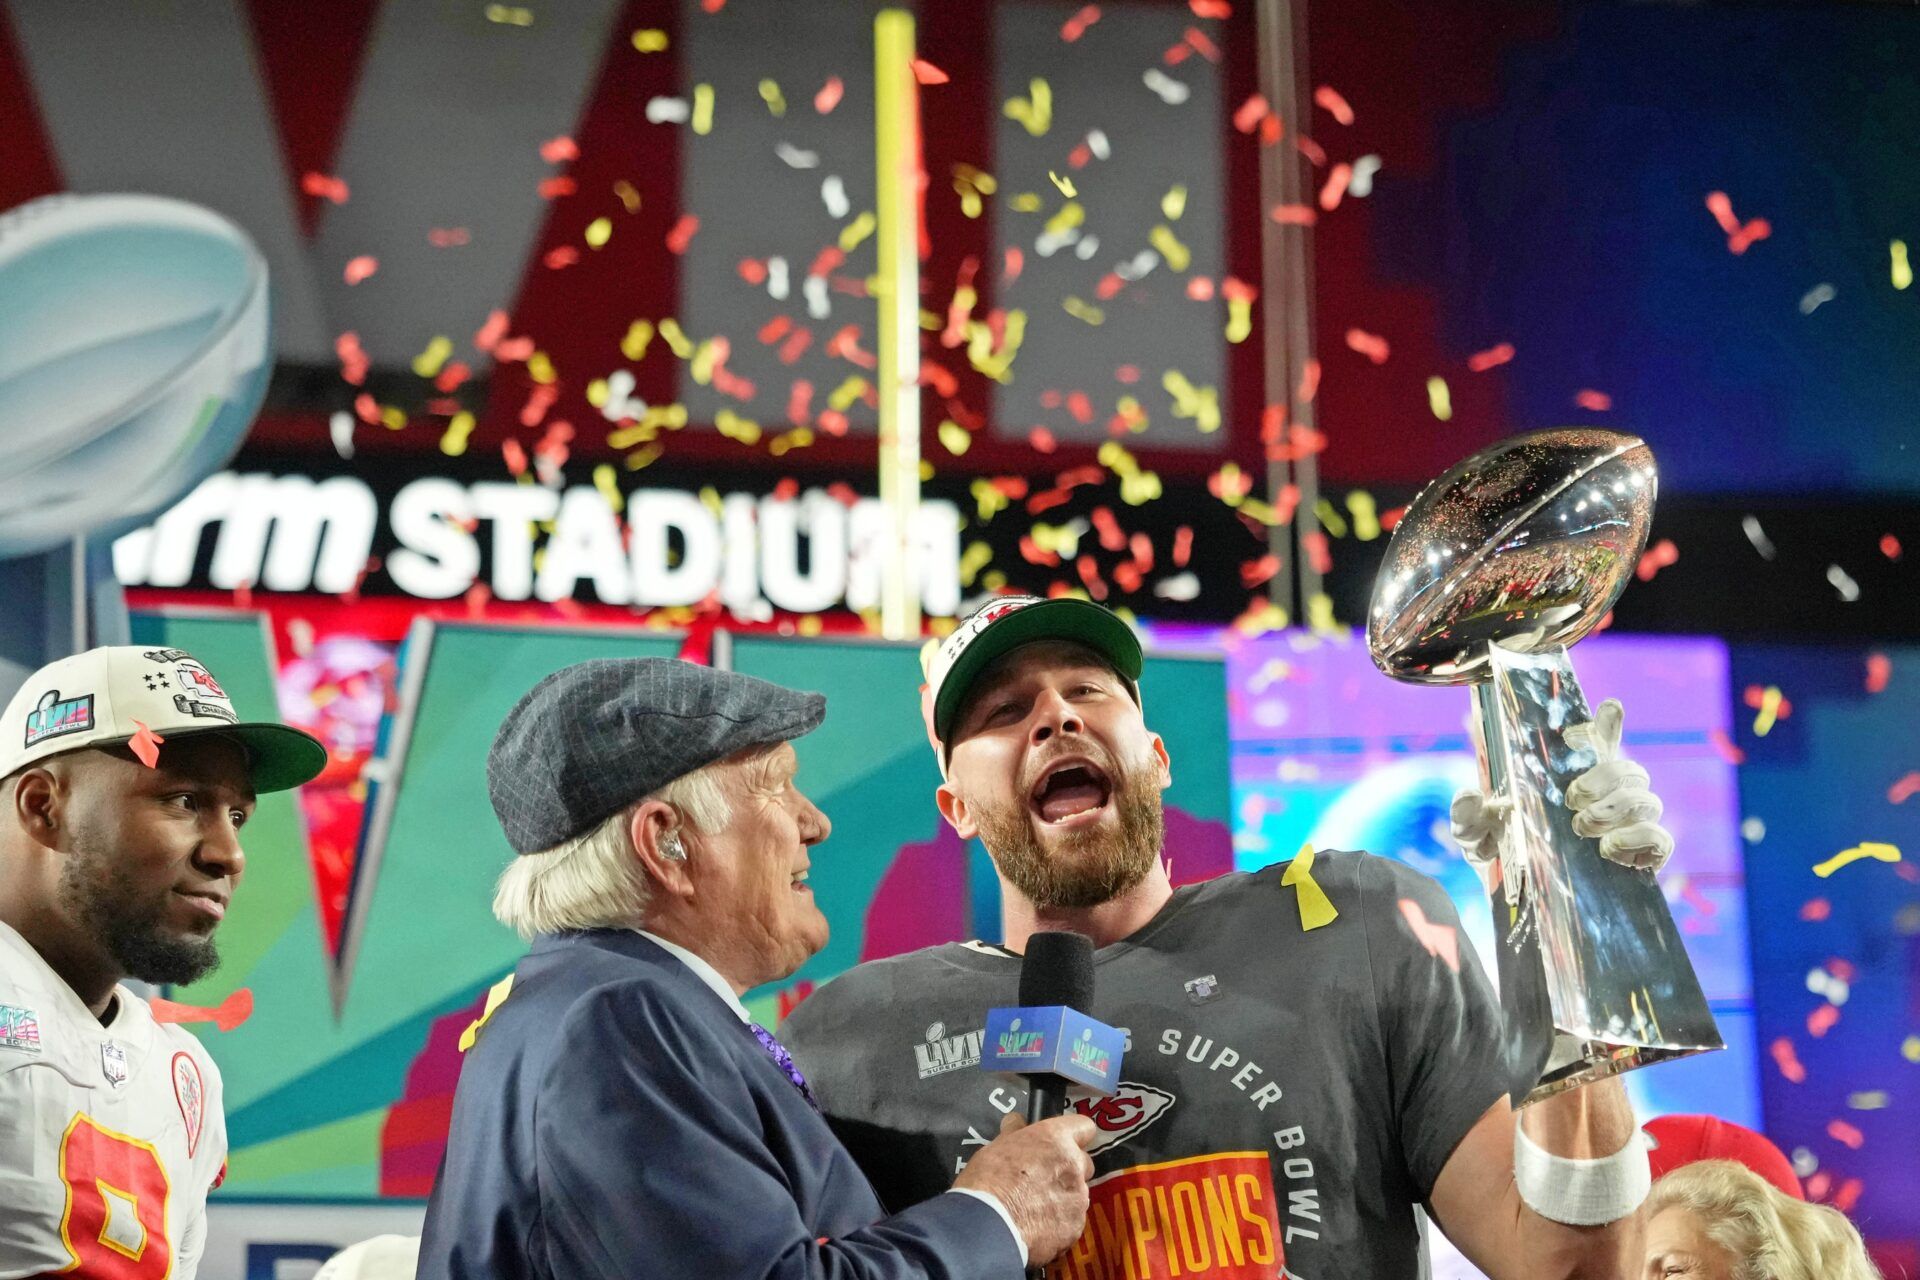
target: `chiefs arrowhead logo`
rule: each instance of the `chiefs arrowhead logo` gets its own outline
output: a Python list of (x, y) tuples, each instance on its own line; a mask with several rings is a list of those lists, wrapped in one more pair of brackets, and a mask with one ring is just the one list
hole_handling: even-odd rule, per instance
[(1175, 1095), (1154, 1087), (1131, 1082), (1122, 1082), (1115, 1094), (1108, 1097), (1086, 1097), (1075, 1100), (1072, 1105), (1075, 1111), (1093, 1120), (1100, 1135), (1087, 1150), (1092, 1155), (1127, 1140), (1158, 1120), (1175, 1102)]

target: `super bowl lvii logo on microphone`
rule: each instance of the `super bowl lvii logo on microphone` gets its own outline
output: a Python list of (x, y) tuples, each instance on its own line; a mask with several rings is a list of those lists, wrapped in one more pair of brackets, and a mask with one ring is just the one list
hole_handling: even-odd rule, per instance
[(1021, 1019), (1015, 1018), (1007, 1031), (998, 1036), (997, 1055), (1002, 1058), (1028, 1058), (1037, 1059), (1045, 1056), (1046, 1040), (1044, 1032), (1021, 1030)]

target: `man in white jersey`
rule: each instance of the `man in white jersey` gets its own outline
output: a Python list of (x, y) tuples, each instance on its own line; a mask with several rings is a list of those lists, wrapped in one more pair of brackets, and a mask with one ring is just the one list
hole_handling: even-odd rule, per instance
[(241, 722), (226, 692), (205, 666), (177, 648), (101, 647), (49, 664), (29, 677), (0, 716), (0, 1149), (0, 1280), (56, 1274), (87, 1280), (192, 1280), (205, 1247), (205, 1197), (224, 1174), (226, 1143), (219, 1072), (196, 1036), (156, 1020), (147, 1003), (120, 982), (189, 983), (216, 967), (215, 933), (243, 871), (240, 832), (261, 792), (297, 787), (324, 769), (327, 751), (316, 739), (287, 725)]
[[(1508, 1102), (1500, 1006), (1440, 886), (1397, 860), (1335, 851), (1174, 889), (1160, 803), (1174, 764), (1139, 707), (1140, 644), (1123, 622), (1087, 601), (1014, 597), (992, 601), (947, 638), (931, 663), (924, 710), (944, 778), (938, 808), (961, 837), (983, 839), (1002, 882), (1004, 945), (953, 943), (858, 966), (807, 998), (780, 1030), (834, 1127), (889, 1207), (945, 1185), (1024, 1099), (1024, 1091), (978, 1069), (982, 1020), (988, 1008), (1015, 1004), (1023, 947), (1034, 931), (1066, 928), (1090, 936), (1097, 949), (1093, 1016), (1129, 1033), (1118, 1094), (1076, 1104), (1098, 1127), (1086, 1230), (1048, 1269), (1049, 1280), (1411, 1280), (1424, 1273), (1416, 1206), (1423, 1206), (1464, 1254), (1495, 1280), (1637, 1275), (1649, 1165), (1618, 1079), (1578, 1087), (1514, 1113)], [(1577, 825), (1617, 861), (1655, 867), (1672, 848), (1644, 770), (1615, 760), (1572, 785)], [(1471, 795), (1455, 808), (1456, 833), (1478, 858), (1497, 815)], [(1595, 717), (1617, 747), (1617, 703)]]

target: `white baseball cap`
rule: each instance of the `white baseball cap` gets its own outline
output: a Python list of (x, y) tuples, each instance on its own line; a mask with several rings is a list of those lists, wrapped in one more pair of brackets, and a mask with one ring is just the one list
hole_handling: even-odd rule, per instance
[(237, 741), (248, 754), (254, 788), (259, 794), (296, 787), (316, 777), (327, 765), (327, 750), (319, 740), (297, 728), (274, 722), (242, 722), (226, 692), (204, 665), (180, 649), (137, 646), (112, 646), (92, 649), (48, 664), (28, 677), (0, 715), (0, 778), (39, 760), (75, 750), (125, 744), (145, 726), (164, 741), (213, 732)]
[(1074, 597), (1045, 598), (1027, 595), (996, 597), (972, 614), (943, 641), (927, 663), (929, 729), (944, 765), (953, 729), (970, 687), (997, 659), (1022, 646), (1042, 640), (1065, 640), (1091, 647), (1125, 679), (1136, 702), (1144, 658), (1138, 637), (1123, 620), (1102, 606)]

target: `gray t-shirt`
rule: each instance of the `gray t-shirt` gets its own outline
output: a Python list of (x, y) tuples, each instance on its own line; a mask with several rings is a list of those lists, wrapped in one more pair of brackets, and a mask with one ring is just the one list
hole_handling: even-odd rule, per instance
[[(1339, 913), (1330, 923), (1304, 930), (1297, 887), (1282, 885), (1285, 864), (1182, 887), (1146, 927), (1097, 953), (1093, 1016), (1129, 1032), (1118, 1095), (1075, 1103), (1100, 1126), (1088, 1225), (1080, 1240), (1049, 1269), (1051, 1280), (1134, 1280), (1298, 1277), (1303, 1280), (1411, 1280), (1421, 1272), (1417, 1213), (1458, 1142), (1502, 1093), (1501, 1009), (1442, 889), (1400, 862), (1361, 853), (1319, 853), (1310, 873)], [(978, 1068), (985, 1011), (1015, 1004), (1021, 960), (995, 947), (953, 943), (858, 966), (807, 998), (780, 1029), (836, 1130), (893, 1211), (945, 1190), (970, 1156), (996, 1134), (1002, 1115), (1024, 1107), (1025, 1082)]]

